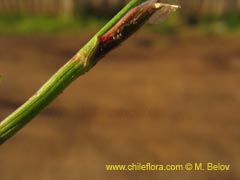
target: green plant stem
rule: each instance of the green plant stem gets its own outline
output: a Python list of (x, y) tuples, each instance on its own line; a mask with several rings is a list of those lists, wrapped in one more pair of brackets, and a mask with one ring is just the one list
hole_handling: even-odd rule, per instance
[(146, 0), (133, 0), (125, 6), (118, 14), (97, 33), (84, 47), (55, 74), (41, 87), (39, 91), (35, 94), (20, 107), (0, 123), (0, 144), (2, 144), (11, 137), (37, 115), (55, 99), (58, 95), (62, 93), (65, 88), (78, 77), (86, 72), (90, 69), (95, 65), (94, 60), (90, 62), (90, 59), (97, 58), (93, 56), (94, 49), (98, 46), (97, 42), (97, 38), (104, 34), (120, 20), (127, 12)]

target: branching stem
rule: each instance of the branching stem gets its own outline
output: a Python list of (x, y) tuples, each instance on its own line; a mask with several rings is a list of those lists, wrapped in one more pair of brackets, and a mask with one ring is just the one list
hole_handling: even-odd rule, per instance
[(88, 42), (82, 49), (59, 70), (28, 100), (14, 112), (0, 123), (0, 144), (4, 143), (7, 140), (23, 127), (46, 107), (67, 87), (77, 78), (88, 71), (105, 55), (115, 47), (117, 46), (140, 28), (156, 11), (160, 12), (162, 17), (166, 17), (179, 7), (161, 3), (156, 0), (133, 0), (127, 5)]
[(94, 58), (93, 52), (98, 44), (98, 38), (104, 34), (118, 22), (127, 12), (146, 0), (132, 0), (111, 20), (83, 47), (80, 51), (59, 70), (29, 99), (21, 106), (14, 112), (5, 119), (0, 123), (0, 144), (2, 144), (12, 136), (23, 127), (46, 107), (60, 94), (61, 94), (68, 85), (81, 75), (83, 74), (93, 67), (96, 64), (91, 64), (91, 62), (97, 62), (88, 60)]

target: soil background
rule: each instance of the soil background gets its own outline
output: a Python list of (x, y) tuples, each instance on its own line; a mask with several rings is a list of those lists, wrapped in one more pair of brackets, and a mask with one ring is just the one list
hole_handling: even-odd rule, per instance
[[(56, 99), (53, 103), (22, 130), (0, 148), (0, 172), (1, 180), (24, 180), (28, 179), (45, 180), (112, 179), (116, 180), (149, 179), (173, 179), (184, 180), (222, 179), (235, 180), (240, 179), (240, 130), (240, 36), (235, 34), (222, 36), (183, 35), (163, 35), (143, 30), (108, 55), (89, 72), (76, 81)], [(0, 119), (4, 118), (36, 92), (38, 88), (80, 48), (94, 34), (90, 32), (77, 34), (35, 35), (0, 35), (0, 72), (3, 76), (0, 86)], [(125, 164), (140, 163), (144, 164), (148, 162), (154, 164), (170, 164), (201, 163), (205, 164), (209, 162), (214, 163), (230, 164), (230, 171), (135, 171), (129, 172), (123, 171), (107, 172), (105, 164)]]

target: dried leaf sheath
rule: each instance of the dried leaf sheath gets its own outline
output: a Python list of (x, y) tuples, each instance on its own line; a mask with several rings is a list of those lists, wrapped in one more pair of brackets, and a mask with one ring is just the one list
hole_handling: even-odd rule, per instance
[[(159, 11), (161, 13), (158, 13), (158, 17), (163, 19), (165, 20), (172, 12), (176, 10), (179, 6), (172, 5), (161, 3), (156, 3), (159, 1), (155, 0), (149, 0), (145, 2), (134, 8), (123, 17), (115, 26), (110, 29), (107, 33), (100, 37), (99, 50), (98, 48), (97, 56), (101, 57), (114, 48), (129, 37), (148, 21), (155, 12)], [(163, 20), (160, 21), (163, 22)]]
[(147, 3), (143, 3), (130, 11), (111, 29), (104, 35), (100, 38), (100, 45), (99, 54), (98, 54), (100, 57), (104, 55), (112, 49), (119, 45), (122, 42), (130, 36), (136, 31), (151, 17), (153, 13), (157, 10), (153, 5), (146, 2)]

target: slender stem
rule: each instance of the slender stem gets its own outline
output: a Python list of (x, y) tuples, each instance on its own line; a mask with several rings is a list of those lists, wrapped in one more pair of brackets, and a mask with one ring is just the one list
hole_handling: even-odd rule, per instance
[(78, 77), (86, 72), (90, 69), (95, 65), (90, 59), (97, 58), (92, 53), (94, 49), (98, 46), (97, 42), (97, 38), (101, 36), (107, 32), (111, 28), (130, 10), (146, 0), (132, 0), (108, 23), (87, 43), (84, 47), (55, 74), (39, 89), (36, 94), (35, 94), (13, 113), (0, 123), (0, 144), (4, 143), (7, 140), (23, 127), (53, 101), (58, 95), (62, 93), (65, 88)]

